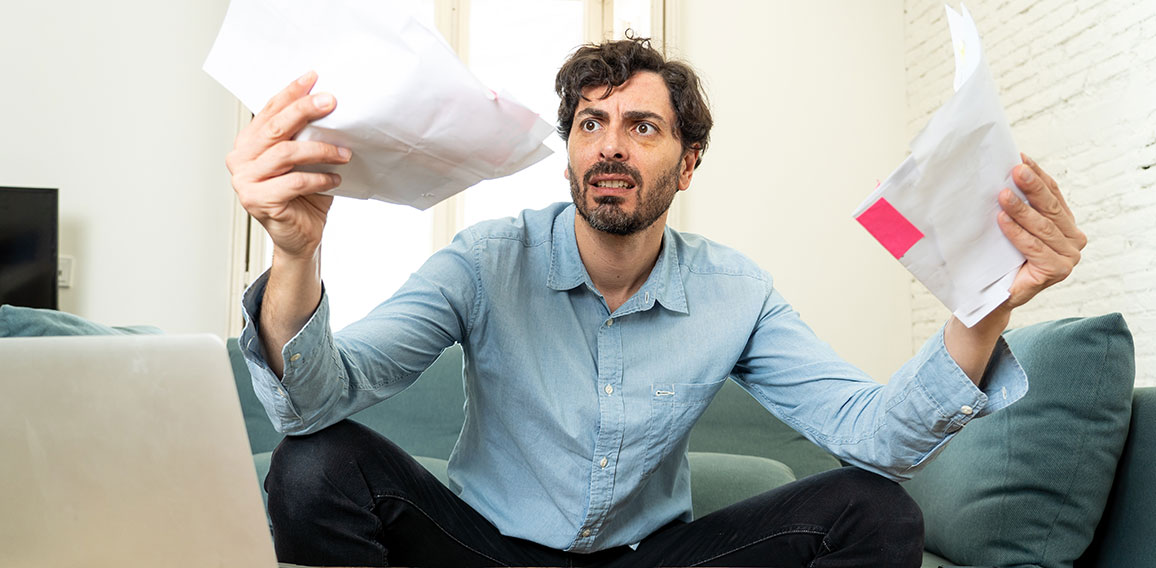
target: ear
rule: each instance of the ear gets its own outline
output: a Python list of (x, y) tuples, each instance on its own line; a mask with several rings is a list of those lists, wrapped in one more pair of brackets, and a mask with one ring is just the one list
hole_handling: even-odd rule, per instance
[(682, 157), (680, 165), (680, 172), (678, 186), (679, 191), (684, 191), (688, 189), (692, 179), (695, 169), (695, 165), (701, 150), (694, 148), (686, 151)]
[(570, 169), (569, 167), (565, 167), (564, 169), (563, 167), (563, 175), (566, 180), (570, 180)]

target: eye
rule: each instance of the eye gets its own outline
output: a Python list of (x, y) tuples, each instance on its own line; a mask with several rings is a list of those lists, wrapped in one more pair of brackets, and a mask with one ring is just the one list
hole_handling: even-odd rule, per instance
[(646, 136), (652, 135), (656, 133), (657, 129), (653, 125), (649, 123), (644, 122), (638, 124), (634, 129), (640, 134)]
[(583, 131), (588, 132), (594, 132), (600, 128), (600, 124), (596, 121), (592, 119), (589, 119), (582, 121), (580, 127)]

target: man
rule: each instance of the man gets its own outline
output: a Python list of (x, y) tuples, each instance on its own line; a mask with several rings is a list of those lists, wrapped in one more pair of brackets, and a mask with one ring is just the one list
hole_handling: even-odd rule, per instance
[[(1000, 337), (1012, 309), (1070, 273), (1085, 242), (1052, 179), (1033, 163), (1017, 166), (1014, 178), (1033, 205), (1002, 192), (999, 225), (1028, 260), (1015, 279), (1008, 302), (969, 330), (954, 318), (884, 385), (871, 381), (812, 335), (758, 267), (731, 249), (665, 228), (666, 212), (676, 192), (687, 189), (708, 142), (711, 118), (696, 76), (685, 64), (666, 61), (642, 39), (581, 47), (558, 71), (559, 132), (567, 142), (572, 202), (472, 227), (432, 257), (394, 296), (340, 334), (331, 335), (319, 269), (319, 243), (331, 198), (317, 193), (340, 184), (338, 175), (295, 171), (299, 165), (348, 162), (350, 152), (330, 145), (291, 139), (306, 124), (334, 110), (331, 94), (308, 95), (316, 76), (309, 73), (277, 95), (240, 135), (227, 161), (241, 202), (268, 230), (276, 246), (271, 270), (245, 294), (249, 323), (241, 337), (259, 395), (279, 428), (291, 434), (276, 451), (267, 484), (278, 556), (284, 561), (318, 565), (519, 566), (919, 566), (922, 543), (922, 514), (893, 479), (902, 479), (929, 459), (967, 422), (1010, 404), (1026, 391), (1026, 378)], [(692, 521), (685, 454), (688, 431), (729, 375), (801, 433), (854, 466), (810, 477)], [(403, 389), (455, 341), (464, 347), (467, 399), (466, 422), (450, 463), (450, 488), (444, 486), (380, 434), (341, 419)]]

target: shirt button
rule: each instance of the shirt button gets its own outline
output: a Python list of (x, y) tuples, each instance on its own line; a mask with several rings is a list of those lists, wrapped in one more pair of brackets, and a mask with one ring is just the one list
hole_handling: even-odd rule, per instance
[(604, 456), (599, 463), (600, 467), (602, 468), (606, 468), (608, 464), (608, 459)]
[(964, 414), (965, 415), (970, 415), (972, 414), (974, 410), (971, 406), (967, 405), (965, 405), (960, 408), (960, 412)]
[(591, 535), (591, 531), (590, 529), (586, 529), (581, 532), (583, 537), (588, 537)]
[(613, 386), (608, 384), (604, 388), (604, 390), (607, 395), (611, 395), (613, 392)]
[(615, 319), (611, 318), (606, 321), (606, 324), (608, 327), (613, 325)]
[(290, 362), (295, 362), (301, 359), (301, 354), (299, 353), (294, 353), (290, 358)]

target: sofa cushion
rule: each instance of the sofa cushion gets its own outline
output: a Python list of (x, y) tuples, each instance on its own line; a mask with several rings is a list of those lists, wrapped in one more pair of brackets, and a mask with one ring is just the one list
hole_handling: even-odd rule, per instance
[(161, 334), (161, 329), (151, 326), (134, 326), (112, 327), (93, 322), (72, 314), (55, 310), (20, 307), (5, 304), (0, 306), (0, 337), (30, 337), (55, 336), (100, 335), (139, 334)]
[(926, 549), (963, 565), (1069, 567), (1087, 548), (1104, 509), (1128, 430), (1135, 370), (1132, 336), (1119, 313), (1104, 316), (1048, 322), (1006, 332), (1006, 340), (1029, 377), (1030, 388), (1024, 398), (1006, 409), (968, 424), (934, 461), (904, 485), (925, 512)]
[(695, 518), (699, 518), (715, 511), (796, 480), (795, 474), (787, 465), (772, 459), (754, 456), (705, 452), (689, 452), (688, 457), (691, 470), (692, 507)]
[(691, 452), (701, 451), (764, 457), (773, 459), (786, 465), (800, 478), (842, 466), (838, 460), (773, 415), (733, 380), (728, 380), (719, 391), (690, 433), (689, 448)]

